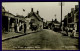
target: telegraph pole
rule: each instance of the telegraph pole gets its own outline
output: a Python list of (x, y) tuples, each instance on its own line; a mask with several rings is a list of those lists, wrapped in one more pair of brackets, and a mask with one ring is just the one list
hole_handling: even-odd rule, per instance
[(61, 2), (61, 27), (62, 25), (62, 0)]

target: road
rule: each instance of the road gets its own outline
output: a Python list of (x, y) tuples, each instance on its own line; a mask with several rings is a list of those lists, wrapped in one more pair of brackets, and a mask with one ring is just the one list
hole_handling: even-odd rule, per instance
[(78, 43), (78, 39), (69, 37), (67, 36), (63, 36), (61, 33), (55, 32), (54, 31), (45, 29), (45, 30), (40, 31), (40, 32), (28, 34), (28, 35), (23, 36), (16, 38), (8, 40), (2, 42), (2, 49), (11, 50), (32, 50), (30, 49), (35, 50), (77, 50), (78, 48), (77, 49)]

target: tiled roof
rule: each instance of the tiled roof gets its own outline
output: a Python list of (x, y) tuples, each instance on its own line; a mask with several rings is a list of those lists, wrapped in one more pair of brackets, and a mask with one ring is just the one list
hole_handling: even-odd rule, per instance
[(37, 16), (36, 17), (39, 21), (43, 21), (39, 14), (38, 14), (35, 12), (30, 12), (28, 15), (29, 17), (33, 15)]
[(39, 14), (38, 15), (35, 11), (34, 13), (39, 20), (42, 21), (43, 21)]

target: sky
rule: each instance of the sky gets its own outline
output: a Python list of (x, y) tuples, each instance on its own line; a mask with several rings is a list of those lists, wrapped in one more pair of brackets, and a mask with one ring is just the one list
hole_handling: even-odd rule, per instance
[[(27, 16), (29, 12), (30, 13), (31, 12), (31, 8), (33, 8), (34, 12), (37, 12), (37, 9), (39, 11), (39, 15), (43, 18), (44, 18), (45, 21), (51, 21), (52, 19), (55, 20), (55, 15), (56, 13), (56, 17), (59, 22), (61, 21), (61, 9), (60, 2), (2, 2), (2, 6), (4, 7), (6, 11), (8, 11), (13, 14), (16, 15), (18, 14), (19, 15)], [(62, 19), (64, 19), (64, 16), (71, 12), (71, 8), (75, 8), (75, 5), (78, 5), (78, 2), (63, 2), (62, 11)], [(25, 9), (25, 12), (22, 10)]]

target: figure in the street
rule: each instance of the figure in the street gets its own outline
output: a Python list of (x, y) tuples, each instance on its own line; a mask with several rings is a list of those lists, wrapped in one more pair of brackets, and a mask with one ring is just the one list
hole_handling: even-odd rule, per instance
[(19, 32), (19, 25), (17, 23), (17, 32)]
[(66, 32), (67, 34), (66, 35), (68, 36), (68, 27), (66, 27)]
[(15, 23), (15, 27), (14, 28), (16, 33), (17, 31), (17, 25)]
[(26, 33), (26, 21), (24, 24), (24, 33)]
[(22, 25), (20, 21), (20, 30), (19, 28), (20, 32), (22, 29)]
[(40, 25), (40, 30), (42, 26), (43, 25)]
[(75, 27), (74, 29), (73, 27), (72, 36), (75, 37), (76, 33)]

